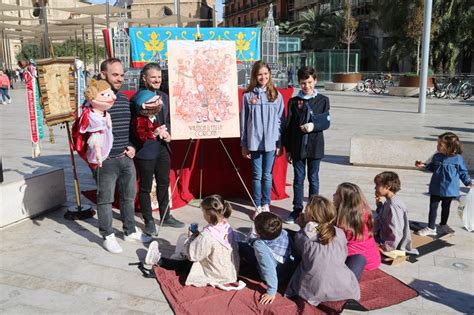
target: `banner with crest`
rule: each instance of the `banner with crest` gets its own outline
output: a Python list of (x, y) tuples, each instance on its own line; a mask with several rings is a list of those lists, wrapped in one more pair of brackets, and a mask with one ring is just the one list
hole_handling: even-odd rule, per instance
[[(179, 28), (175, 27), (165, 28), (128, 28), (131, 46), (131, 66), (134, 68), (142, 68), (146, 63), (161, 60), (168, 60), (168, 53), (167, 40), (193, 40), (197, 39), (197, 32), (195, 28)], [(260, 28), (200, 28), (200, 40), (217, 40), (234, 41), (236, 49), (236, 58), (238, 62), (247, 61), (255, 61), (260, 59), (260, 51), (261, 43)]]

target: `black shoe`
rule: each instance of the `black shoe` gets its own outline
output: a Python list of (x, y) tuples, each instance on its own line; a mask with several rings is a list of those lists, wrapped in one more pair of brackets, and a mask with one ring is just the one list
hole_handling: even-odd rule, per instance
[(291, 224), (295, 224), (298, 217), (302, 211), (304, 209), (294, 209), (286, 219), (284, 219), (284, 223)]
[(181, 228), (185, 226), (185, 225), (183, 222), (179, 221), (172, 216), (170, 215), (168, 218), (163, 221), (163, 226), (178, 228)]

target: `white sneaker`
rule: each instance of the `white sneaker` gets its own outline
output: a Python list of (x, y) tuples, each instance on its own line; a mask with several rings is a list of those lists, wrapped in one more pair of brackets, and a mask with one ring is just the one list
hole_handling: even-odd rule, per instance
[(11, 104), (11, 99), (8, 99), (7, 102), (7, 104)]
[(254, 211), (253, 219), (255, 219), (257, 215), (261, 213), (263, 211), (261, 206), (257, 206), (259, 207), (255, 208), (255, 213)]
[(112, 253), (120, 253), (122, 252), (122, 248), (121, 247), (118, 243), (116, 237), (115, 239), (115, 234), (111, 234), (105, 237), (105, 239), (103, 243), (104, 248), (108, 251)]
[(263, 204), (262, 211), (263, 212), (270, 212), (270, 206), (269, 204), (265, 204), (264, 206)]
[(136, 231), (134, 233), (127, 235), (124, 236), (124, 240), (127, 241), (135, 241), (144, 243), (148, 243), (152, 241), (153, 239), (152, 237), (147, 235), (142, 232), (140, 228), (136, 227)]
[(425, 228), (418, 231), (417, 234), (421, 236), (436, 236), (437, 234), (436, 228), (434, 229), (428, 228), (430, 227), (425, 227)]
[(158, 263), (161, 257), (161, 254), (159, 250), (159, 245), (157, 241), (154, 241), (150, 243), (147, 254), (145, 258), (145, 264), (150, 265), (154, 265)]

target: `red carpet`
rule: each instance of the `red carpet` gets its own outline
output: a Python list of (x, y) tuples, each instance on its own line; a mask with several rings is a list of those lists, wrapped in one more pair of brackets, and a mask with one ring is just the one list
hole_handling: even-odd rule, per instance
[[(347, 306), (346, 301), (322, 303), (317, 308), (301, 300), (294, 301), (284, 297), (279, 293), (273, 304), (264, 306), (258, 303), (259, 296), (266, 291), (263, 283), (244, 277), (240, 278), (248, 285), (244, 290), (227, 292), (210, 287), (202, 288), (197, 288), (190, 286), (184, 286), (185, 275), (179, 275), (172, 271), (155, 266), (154, 270), (159, 284), (173, 311), (177, 314), (209, 314), (213, 313), (228, 314), (280, 314), (284, 315), (293, 314), (315, 314), (340, 313)], [(363, 272), (361, 283), (361, 301), (357, 303), (350, 303), (351, 308), (368, 311), (377, 309), (397, 304), (415, 297), (419, 294), (416, 291), (400, 281), (380, 270)], [(284, 292), (284, 288), (281, 288), (278, 292)]]

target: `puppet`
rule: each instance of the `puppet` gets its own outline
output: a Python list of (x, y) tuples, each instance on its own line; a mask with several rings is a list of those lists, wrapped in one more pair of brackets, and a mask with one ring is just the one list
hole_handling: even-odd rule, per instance
[(116, 97), (109, 84), (105, 81), (92, 79), (85, 92), (85, 97), (87, 101), (83, 107), (83, 111), (79, 120), (78, 130), (80, 134), (85, 135), (87, 140), (87, 145), (82, 148), (83, 154), (78, 150), (82, 158), (86, 160), (92, 168), (101, 167), (103, 162), (108, 156), (112, 147), (113, 142), (112, 123), (110, 115), (107, 111), (111, 108), (115, 101)]

